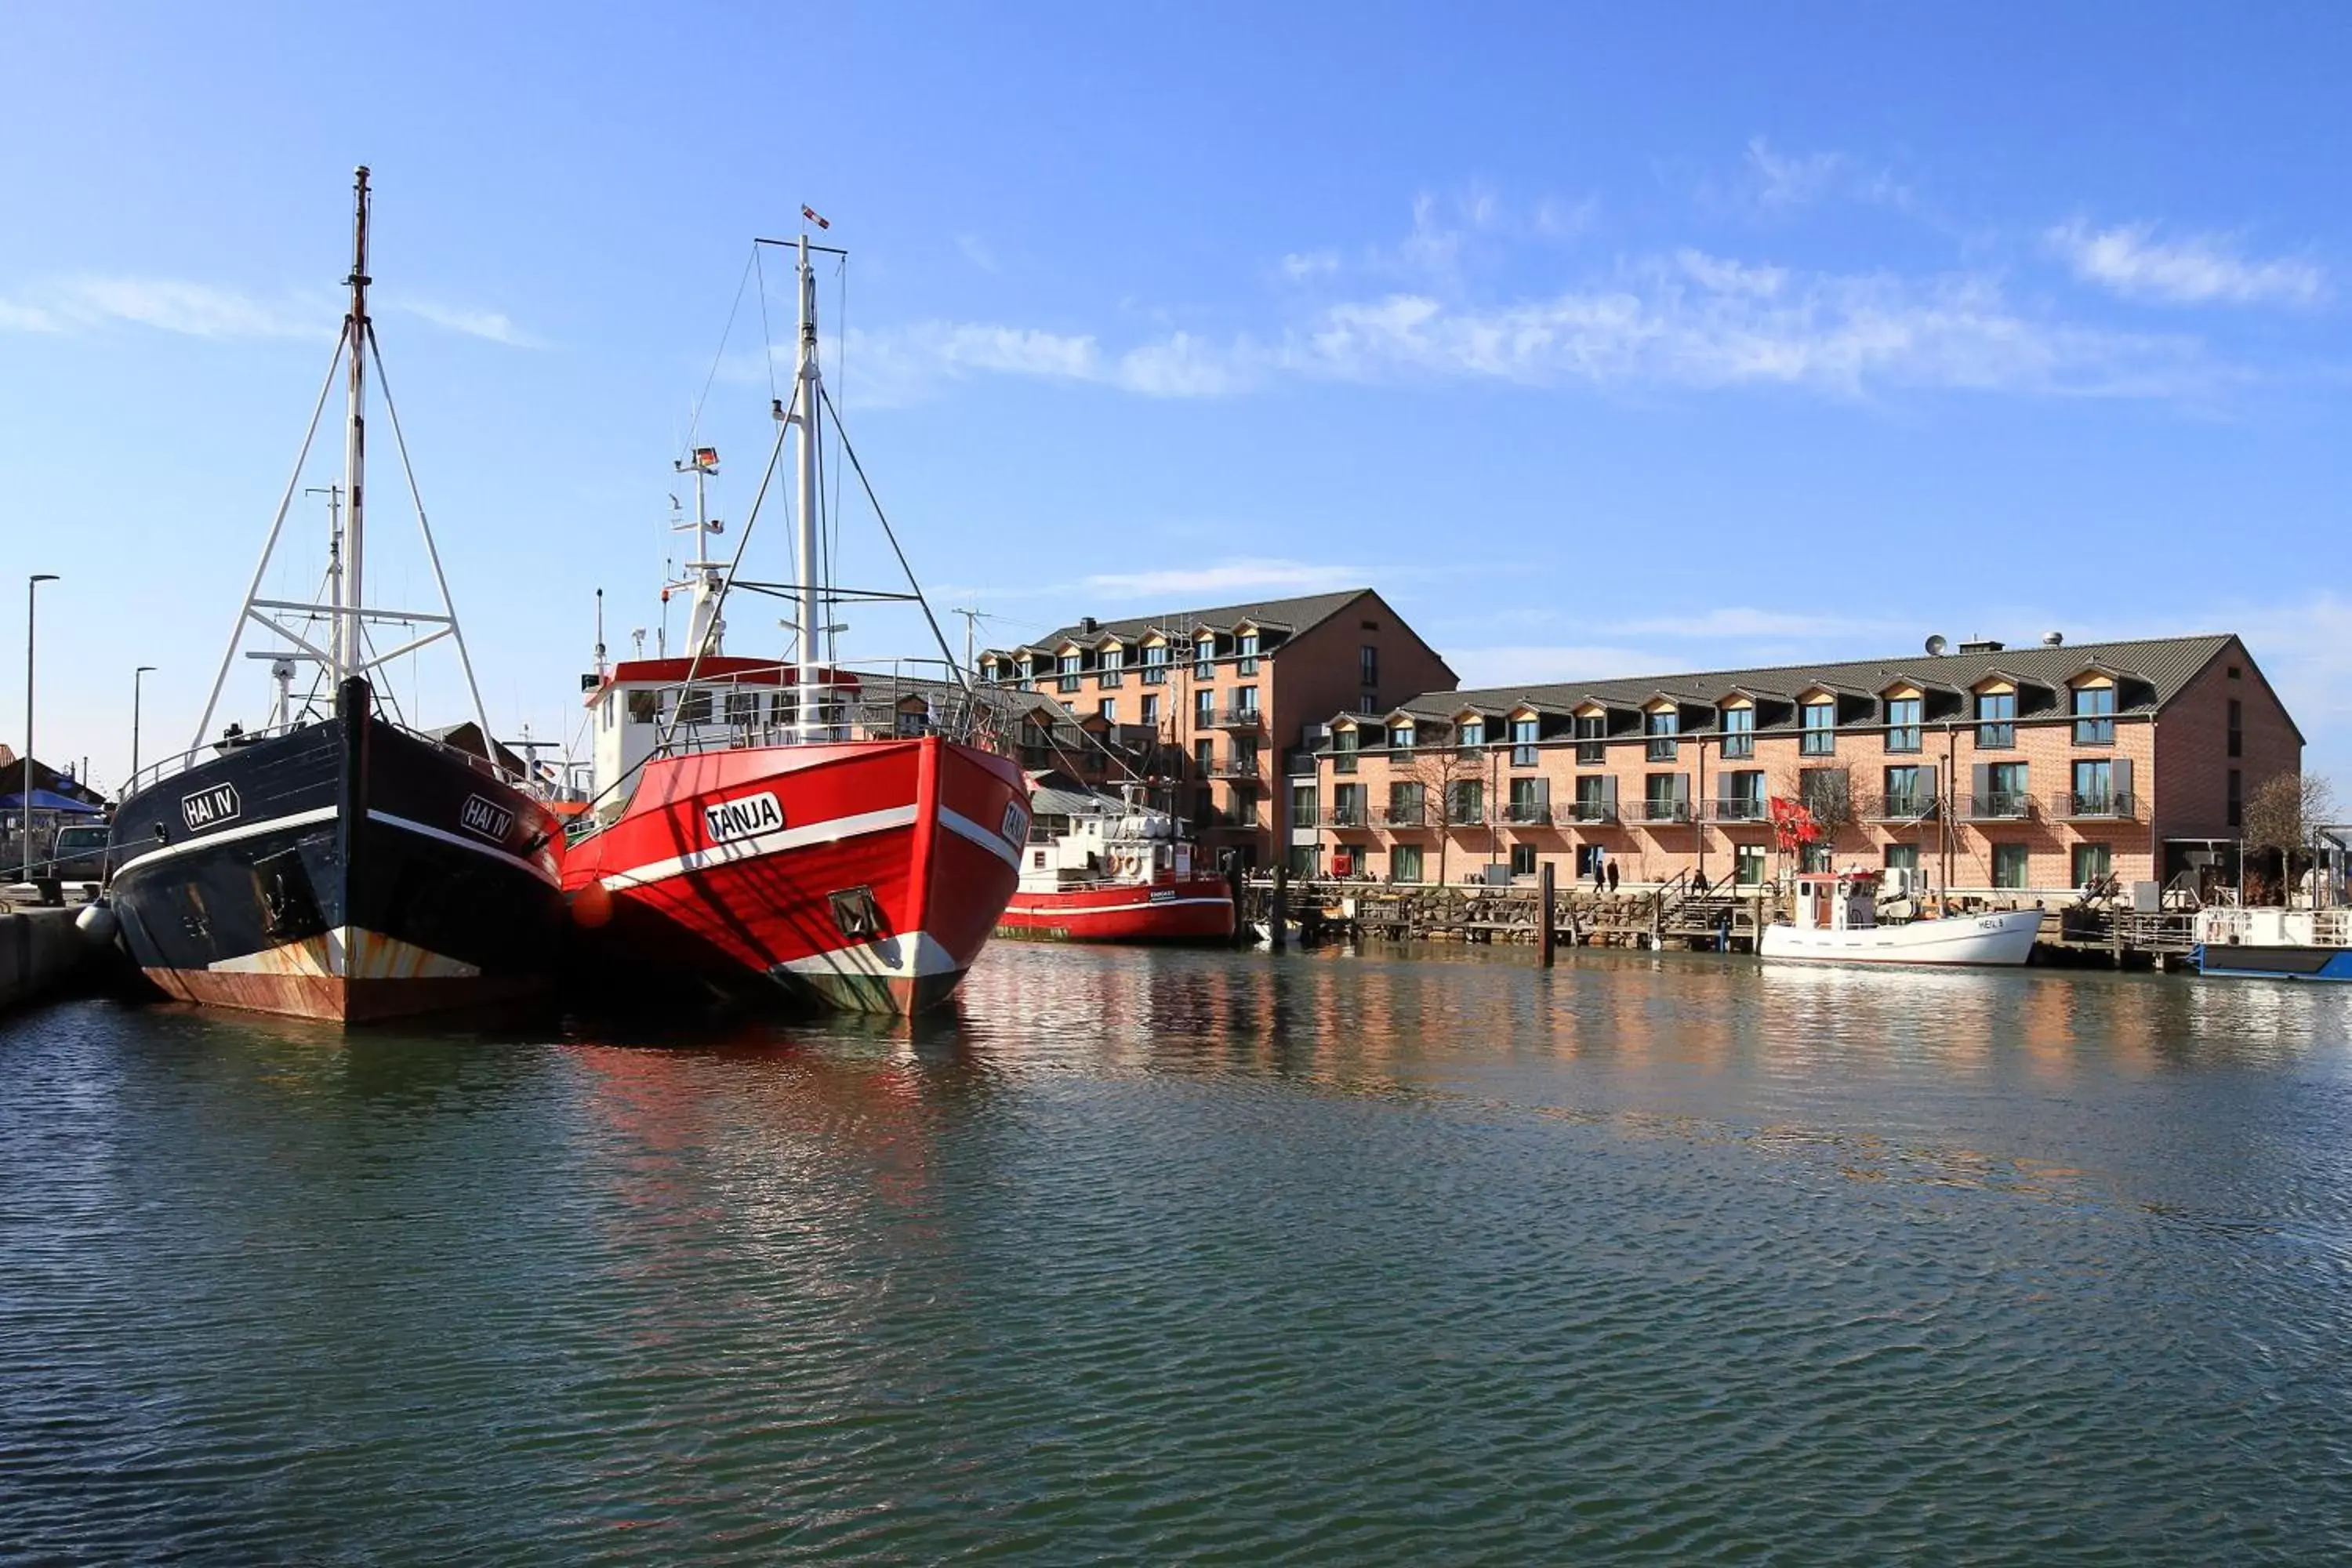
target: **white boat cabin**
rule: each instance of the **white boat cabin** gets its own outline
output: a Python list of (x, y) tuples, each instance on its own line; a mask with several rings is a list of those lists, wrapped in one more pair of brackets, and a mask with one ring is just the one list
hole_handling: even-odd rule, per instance
[(1032, 826), (1019, 886), (1023, 893), (1041, 893), (1106, 885), (1150, 885), (1192, 876), (1195, 845), (1181, 837), (1180, 826), (1172, 816), (1142, 805), (1131, 787), (1124, 798), (1040, 784), (1034, 788)]
[(618, 662), (591, 687), (585, 699), (593, 731), (593, 791), (601, 793), (641, 765), (658, 748), (676, 752), (852, 739), (859, 682), (846, 671), (819, 670), (823, 682), (811, 689), (805, 710), (795, 666), (774, 660), (712, 655), (697, 663), (684, 657)]
[(1871, 872), (1852, 868), (1844, 872), (1810, 872), (1798, 875), (1791, 922), (1797, 931), (1844, 931), (1875, 930), (1878, 877)]

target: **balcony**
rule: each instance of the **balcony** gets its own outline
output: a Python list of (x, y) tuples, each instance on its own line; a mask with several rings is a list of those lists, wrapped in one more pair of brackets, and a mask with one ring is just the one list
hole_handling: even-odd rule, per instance
[(1417, 805), (1391, 805), (1381, 811), (1381, 822), (1382, 826), (1392, 828), (1418, 828), (1427, 826), (1425, 808)]
[(1524, 801), (1511, 801), (1503, 806), (1502, 818), (1504, 825), (1511, 826), (1549, 826), (1552, 821), (1551, 808), (1548, 802)]
[(1766, 801), (1759, 797), (1729, 797), (1709, 800), (1705, 805), (1705, 820), (1711, 824), (1734, 826), (1745, 824), (1760, 824), (1767, 820), (1769, 814)]
[(2053, 812), (2060, 819), (2073, 821), (2097, 820), (2127, 820), (2134, 816), (2135, 797), (2128, 792), (2105, 791), (2097, 793), (2062, 792), (2053, 798)]
[(1209, 776), (1216, 779), (1251, 781), (1258, 780), (1262, 775), (1261, 763), (1257, 755), (1244, 757), (1234, 757), (1213, 763), (1207, 771)]
[(1920, 793), (1909, 795), (1889, 795), (1874, 797), (1863, 803), (1862, 816), (1864, 820), (1875, 823), (1909, 823), (1929, 820), (1936, 816), (1938, 807), (1937, 796)]
[(1487, 814), (1483, 805), (1470, 805), (1449, 807), (1445, 815), (1444, 826), (1451, 827), (1475, 827), (1487, 826)]
[(2003, 792), (1969, 796), (1969, 821), (2025, 820), (2031, 816), (2031, 797), (2025, 794)]
[(1577, 824), (1605, 825), (1616, 823), (1618, 816), (1616, 805), (1607, 801), (1580, 799), (1564, 808), (1567, 820)]
[(1215, 710), (1207, 716), (1209, 726), (1222, 730), (1255, 731), (1261, 728), (1263, 721), (1263, 712), (1255, 708), (1227, 708)]
[(1336, 829), (1360, 829), (1369, 826), (1366, 809), (1361, 804), (1339, 804), (1334, 805), (1326, 820), (1326, 825)]
[(1667, 799), (1645, 798), (1631, 804), (1629, 810), (1633, 820), (1653, 825), (1687, 823), (1691, 820), (1691, 807), (1687, 801)]

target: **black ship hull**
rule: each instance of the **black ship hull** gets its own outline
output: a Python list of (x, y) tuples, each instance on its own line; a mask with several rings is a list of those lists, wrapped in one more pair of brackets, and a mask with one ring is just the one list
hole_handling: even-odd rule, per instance
[(351, 1024), (530, 997), (552, 983), (565, 917), (560, 891), (561, 826), (550, 813), (478, 759), (411, 734), (375, 717), (366, 681), (345, 681), (334, 719), (235, 746), (131, 796), (114, 818), (110, 895), (130, 953), (151, 980), (177, 999)]

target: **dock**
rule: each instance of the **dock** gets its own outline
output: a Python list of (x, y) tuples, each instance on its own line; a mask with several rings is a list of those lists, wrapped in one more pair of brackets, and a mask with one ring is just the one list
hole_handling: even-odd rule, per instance
[(0, 1015), (78, 984), (103, 967), (100, 959), (106, 951), (76, 928), (77, 909), (59, 907), (13, 907), (0, 902)]

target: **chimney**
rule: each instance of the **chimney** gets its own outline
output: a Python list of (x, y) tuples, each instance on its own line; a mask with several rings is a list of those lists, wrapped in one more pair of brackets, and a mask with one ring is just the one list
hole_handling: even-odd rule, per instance
[(1962, 655), (1997, 653), (2004, 650), (2006, 645), (1999, 639), (1979, 638), (1962, 642), (1958, 649)]
[(1099, 621), (1092, 616), (1084, 616), (1078, 623), (1080, 633), (1091, 636), (1099, 630)]

